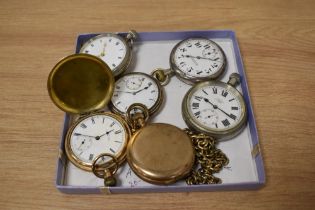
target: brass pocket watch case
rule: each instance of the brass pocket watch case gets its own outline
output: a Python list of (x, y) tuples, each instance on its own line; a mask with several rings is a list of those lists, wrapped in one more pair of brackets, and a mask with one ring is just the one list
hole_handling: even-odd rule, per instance
[(94, 56), (86, 54), (74, 54), (64, 58), (55, 65), (49, 75), (47, 85), (49, 96), (56, 106), (67, 113), (78, 114), (91, 112), (105, 107), (111, 99), (114, 88), (114, 78), (109, 66), (100, 59)]
[(134, 134), (129, 142), (127, 150), (127, 160), (129, 165), (140, 178), (150, 183), (157, 184), (171, 184), (188, 175), (192, 168), (194, 163), (194, 152), (191, 140), (187, 134), (182, 130), (173, 125), (161, 123), (154, 123), (145, 126)]

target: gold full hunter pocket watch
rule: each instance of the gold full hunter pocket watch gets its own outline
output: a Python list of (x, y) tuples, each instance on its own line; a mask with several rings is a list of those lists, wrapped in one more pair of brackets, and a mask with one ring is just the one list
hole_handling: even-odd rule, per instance
[(219, 81), (206, 81), (198, 83), (191, 88), (186, 94), (182, 102), (182, 115), (188, 127), (195, 131), (201, 132), (221, 140), (229, 139), (235, 136), (241, 131), (245, 124), (247, 119), (247, 111), (243, 97), (239, 91), (235, 88), (240, 82), (240, 76), (236, 73), (232, 73), (228, 82), (224, 83)]
[(93, 55), (98, 57), (104, 61), (108, 65), (112, 71), (115, 77), (117, 77), (126, 71), (131, 61), (132, 57), (132, 49), (134, 41), (137, 39), (137, 35), (136, 31), (132, 30), (131, 29), (125, 38), (119, 35), (112, 33), (103, 33), (92, 38), (87, 41), (80, 49), (80, 53), (84, 53)]
[(130, 167), (138, 177), (150, 183), (164, 185), (173, 183), (189, 175), (194, 164), (195, 155), (192, 142), (189, 136), (182, 130), (172, 125), (164, 123), (148, 123), (149, 115), (149, 111), (145, 105), (137, 103), (131, 105), (126, 112), (128, 121), (131, 126), (132, 132), (133, 134), (127, 146), (127, 160)]
[(65, 141), (65, 151), (68, 158), (74, 165), (81, 169), (88, 171), (93, 171), (96, 176), (104, 178), (105, 185), (114, 185), (112, 176), (117, 170), (118, 166), (125, 160), (127, 144), (131, 135), (131, 132), (127, 123), (122, 117), (112, 113), (99, 111), (107, 105), (113, 93), (114, 87), (114, 78), (110, 68), (100, 59), (95, 56), (84, 54), (77, 54), (68, 56), (57, 63), (51, 72), (48, 79), (48, 92), (53, 102), (62, 110), (68, 113), (75, 114), (80, 114), (78, 118), (68, 129)]
[(167, 84), (171, 76), (175, 74), (179, 79), (188, 84), (193, 84), (197, 82), (216, 79), (224, 73), (226, 65), (226, 57), (223, 50), (218, 44), (213, 41), (206, 38), (195, 37), (191, 38), (185, 39), (176, 44), (172, 50), (170, 54), (170, 69), (164, 69), (158, 68), (153, 72), (153, 76), (165, 84)]

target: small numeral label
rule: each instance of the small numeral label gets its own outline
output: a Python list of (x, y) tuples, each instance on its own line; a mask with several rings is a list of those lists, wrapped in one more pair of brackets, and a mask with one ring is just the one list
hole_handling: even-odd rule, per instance
[(193, 97), (198, 101), (201, 101), (202, 97), (198, 96)]
[(230, 114), (230, 118), (234, 120), (236, 119), (236, 116), (234, 114)]
[(222, 124), (226, 127), (230, 125), (230, 121), (229, 123), (228, 119), (226, 119), (222, 121)]
[(207, 44), (205, 45), (204, 46), (205, 49), (209, 49), (210, 47), (211, 46)]
[(198, 49), (199, 48), (203, 45), (201, 45), (200, 42), (196, 42), (198, 43), (195, 43), (195, 45)]
[(121, 130), (119, 130), (114, 132), (116, 133), (114, 134), (118, 134), (122, 132)]
[(89, 160), (92, 161), (94, 156), (94, 154), (90, 154), (89, 156)]
[(198, 119), (200, 116), (200, 111), (199, 111), (195, 113), (194, 114)]
[(224, 98), (225, 97), (228, 95), (228, 92), (224, 90), (222, 90), (221, 94)]
[(192, 106), (193, 109), (198, 109), (199, 107), (199, 103), (193, 103)]

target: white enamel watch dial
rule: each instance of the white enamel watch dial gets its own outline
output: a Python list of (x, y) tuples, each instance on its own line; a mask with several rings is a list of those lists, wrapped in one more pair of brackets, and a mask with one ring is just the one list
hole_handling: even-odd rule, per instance
[(160, 106), (162, 102), (163, 95), (161, 85), (157, 81), (157, 80), (149, 75), (143, 73), (137, 72), (133, 72), (135, 73), (130, 73), (125, 75), (116, 81), (113, 96), (110, 103), (110, 108), (115, 112), (121, 114), (125, 114), (130, 105), (136, 103), (140, 103), (144, 105), (148, 108), (150, 115), (157, 111)]
[(184, 119), (188, 126), (196, 130), (221, 139), (231, 138), (239, 132), (246, 120), (246, 109), (243, 97), (234, 87), (229, 84), (217, 81), (207, 81), (199, 83), (190, 89), (184, 98), (182, 106), (183, 114)]
[[(90, 171), (91, 169), (91, 165), (95, 157), (102, 153), (109, 153), (115, 156), (120, 163), (124, 160), (126, 147), (128, 141), (130, 136), (130, 132), (128, 127), (124, 120), (118, 116), (110, 113), (102, 113), (90, 115), (81, 119), (74, 124), (70, 129), (67, 135), (65, 145), (66, 153), (71, 162), (78, 167), (82, 169)], [(107, 161), (105, 158), (103, 161)]]
[(114, 76), (118, 76), (125, 71), (129, 64), (131, 59), (131, 42), (127, 41), (132, 39), (131, 38), (127, 40), (118, 35), (111, 33), (105, 33), (94, 37), (90, 39), (84, 44), (80, 50), (80, 53), (85, 53), (93, 55), (98, 57), (104, 61), (111, 69), (113, 72)]
[(224, 53), (220, 46), (214, 42), (208, 39), (204, 38), (190, 38), (182, 41), (177, 44), (173, 49), (171, 53), (170, 61), (171, 69), (173, 69), (179, 78), (185, 82), (190, 84), (193, 83), (217, 78), (224, 72), (226, 63), (226, 58)]

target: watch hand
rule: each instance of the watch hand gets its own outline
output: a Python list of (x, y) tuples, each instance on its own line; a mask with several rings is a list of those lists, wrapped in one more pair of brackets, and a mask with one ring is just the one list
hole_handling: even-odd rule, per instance
[(203, 59), (207, 60), (216, 61), (218, 60), (218, 58), (214, 59), (204, 57), (198, 56), (185, 55), (185, 57), (192, 58)]
[(115, 129), (111, 129), (113, 130), (108, 131), (105, 133), (99, 136), (99, 138), (105, 135), (107, 135)]
[(194, 64), (198, 66), (198, 64), (194, 58), (195, 57), (190, 57)]
[(103, 49), (100, 55), (101, 56), (105, 56), (105, 51), (106, 43), (104, 43)]
[(134, 94), (134, 92), (125, 91), (121, 91), (117, 90), (114, 92), (120, 92), (127, 93)]
[(212, 103), (206, 98), (204, 98), (204, 101), (211, 104), (212, 105), (214, 109), (218, 109), (219, 110), (232, 119), (235, 120), (233, 117), (230, 117), (232, 116), (220, 108), (216, 105), (215, 105)]
[(135, 95), (140, 92), (149, 88), (151, 86), (148, 86), (144, 87), (144, 88), (137, 91), (133, 92), (133, 95)]
[(79, 147), (78, 148), (79, 150), (84, 143), (85, 143), (85, 138), (81, 143)]
[(75, 136), (83, 136), (93, 138), (97, 138), (94, 136), (92, 136), (79, 133), (74, 133)]

